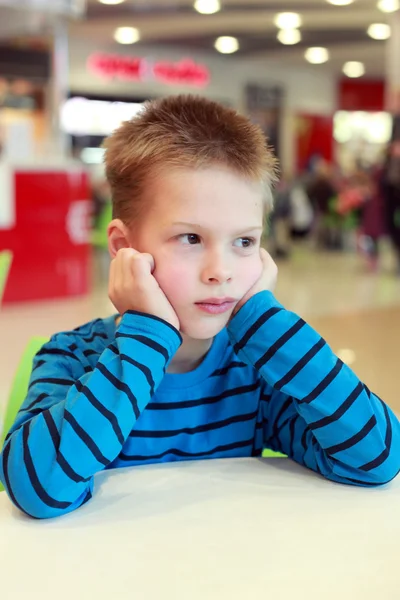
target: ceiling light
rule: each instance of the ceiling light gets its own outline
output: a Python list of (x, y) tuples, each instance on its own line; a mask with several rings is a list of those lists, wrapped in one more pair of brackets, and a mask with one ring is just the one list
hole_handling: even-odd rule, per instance
[(115, 5), (120, 4), (126, 1), (124, 0), (99, 0), (100, 3), (108, 5)]
[(115, 41), (121, 44), (132, 44), (138, 42), (140, 38), (139, 30), (133, 27), (120, 27), (115, 30), (114, 37)]
[(338, 6), (344, 6), (352, 4), (355, 1), (353, 0), (327, 0), (330, 4)]
[(400, 0), (379, 0), (378, 4), (378, 8), (383, 12), (386, 13), (390, 13), (395, 12), (400, 9)]
[(274, 22), (277, 27), (281, 29), (296, 29), (300, 27), (302, 23), (301, 16), (297, 13), (286, 12), (288, 13), (281, 13), (276, 15)]
[(277, 37), (280, 42), (285, 45), (294, 45), (300, 42), (302, 38), (300, 30), (296, 29), (283, 29), (278, 32)]
[(239, 43), (237, 38), (228, 36), (220, 36), (215, 42), (214, 46), (218, 52), (225, 54), (231, 54), (235, 52), (239, 49)]
[(365, 67), (363, 63), (362, 62), (354, 61), (350, 61), (345, 63), (343, 67), (343, 73), (347, 76), (351, 78), (355, 78), (362, 77), (365, 73)]
[(201, 14), (213, 14), (219, 12), (221, 9), (221, 5), (220, 0), (196, 0), (194, 4), (195, 10)]
[(371, 25), (368, 29), (368, 35), (372, 38), (376, 40), (386, 40), (390, 38), (391, 32), (391, 27), (387, 24), (380, 23), (376, 23)]
[(306, 60), (312, 64), (323, 64), (329, 60), (329, 52), (326, 48), (320, 47), (311, 47), (305, 52), (305, 56)]

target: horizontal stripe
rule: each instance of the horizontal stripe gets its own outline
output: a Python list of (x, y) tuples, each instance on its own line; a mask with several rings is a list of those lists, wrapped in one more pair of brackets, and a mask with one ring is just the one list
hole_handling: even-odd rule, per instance
[[(348, 484), (361, 486), (372, 487), (377, 487), (380, 483), (376, 482), (365, 481), (357, 479), (341, 476), (341, 480), (345, 483), (347, 482)], [(385, 483), (389, 483), (389, 480), (388, 482)], [(396, 474), (395, 477), (397, 476)]]
[(64, 510), (71, 506), (70, 502), (59, 501), (50, 496), (46, 491), (39, 480), (33, 462), (29, 448), (28, 442), (29, 438), (29, 433), (31, 422), (27, 422), (22, 428), (23, 438), (23, 457), (25, 466), (27, 470), (28, 476), (32, 486), (35, 492), (41, 501), (48, 506), (55, 509)]
[(328, 416), (309, 424), (309, 427), (314, 430), (327, 426), (339, 420), (351, 407), (359, 397), (363, 389), (363, 387), (360, 381), (356, 387), (343, 404), (342, 403), (339, 407), (332, 415)]
[(37, 352), (36, 356), (43, 356), (47, 355), (54, 356), (58, 356), (71, 358), (79, 362), (80, 362), (78, 357), (73, 354), (74, 353), (58, 348), (48, 348), (44, 347), (38, 352)]
[(131, 404), (135, 415), (136, 419), (139, 418), (140, 414), (136, 397), (133, 393), (129, 386), (125, 383), (119, 380), (100, 362), (99, 362), (96, 367), (110, 383), (114, 387), (120, 391), (125, 393)]
[(70, 479), (76, 483), (80, 483), (89, 481), (89, 478), (84, 478), (75, 472), (75, 471), (67, 461), (60, 450), (60, 445), (61, 439), (55, 423), (51, 415), (50, 411), (46, 410), (43, 414), (44, 419), (46, 424), (55, 449), (57, 462), (63, 471)]
[(139, 342), (144, 345), (150, 348), (160, 354), (164, 357), (165, 361), (168, 361), (169, 357), (169, 354), (165, 347), (161, 345), (153, 340), (144, 336), (135, 334), (128, 334), (117, 332), (116, 338), (127, 338)]
[(50, 397), (49, 394), (45, 393), (42, 393), (33, 401), (26, 407), (22, 407), (21, 410), (22, 411), (28, 411), (28, 413), (31, 409), (32, 408), (41, 402), (45, 399)]
[(390, 454), (391, 447), (392, 441), (392, 428), (389, 413), (386, 405), (381, 401), (385, 416), (386, 423), (386, 427), (385, 448), (381, 454), (376, 458), (360, 467), (360, 470), (367, 472), (379, 467), (386, 461)]
[(257, 320), (248, 330), (241, 340), (234, 345), (234, 352), (237, 354), (244, 348), (254, 334), (269, 320), (277, 313), (281, 312), (282, 308), (278, 307), (273, 307), (261, 315)]
[(97, 338), (108, 340), (108, 336), (107, 335), (103, 333), (97, 332), (98, 333), (94, 333), (91, 337), (83, 337), (82, 339), (88, 344), (92, 342)]
[(225, 452), (249, 446), (252, 447), (253, 443), (253, 437), (249, 440), (247, 440), (219, 446), (211, 450), (202, 452), (192, 453), (187, 452), (174, 448), (168, 450), (160, 454), (150, 456), (134, 455), (130, 456), (123, 453), (120, 454), (119, 458), (124, 461), (130, 461), (134, 462), (145, 461), (154, 461), (159, 460), (168, 455), (172, 455), (183, 458), (199, 458), (209, 456), (218, 453)]
[(167, 321), (163, 319), (152, 314), (129, 310), (124, 314), (129, 314), (135, 316), (145, 317), (151, 320), (156, 322), (161, 323), (169, 328), (178, 338), (181, 343), (182, 341), (182, 337), (178, 330)]
[(356, 434), (343, 442), (330, 447), (325, 449), (325, 452), (329, 455), (335, 454), (349, 449), (354, 446), (367, 436), (375, 426), (377, 424), (377, 420), (375, 415), (373, 415), (362, 429)]
[(267, 404), (270, 403), (270, 402), (272, 398), (272, 394), (262, 393), (260, 397), (260, 401)]
[(204, 406), (205, 405), (215, 404), (227, 398), (234, 397), (251, 392), (255, 392), (259, 387), (259, 383), (258, 381), (247, 386), (236, 387), (232, 389), (229, 389), (216, 396), (204, 397), (194, 400), (171, 402), (159, 402), (161, 403), (152, 402), (147, 405), (146, 410), (154, 410), (159, 411), (168, 410), (185, 409)]
[(147, 381), (150, 388), (150, 395), (153, 396), (155, 389), (155, 383), (152, 374), (151, 370), (146, 366), (127, 355), (122, 353), (120, 355), (118, 348), (112, 344), (107, 348), (111, 351), (116, 355), (120, 357), (120, 360), (126, 362), (141, 371), (145, 377)]
[(305, 326), (305, 322), (301, 318), (296, 323), (277, 340), (254, 365), (258, 372), (268, 361), (272, 359), (275, 354), (293, 337)]
[(92, 406), (96, 410), (109, 422), (112, 427), (117, 438), (122, 447), (123, 443), (124, 445), (125, 439), (120, 426), (117, 419), (116, 415), (105, 407), (94, 395), (88, 387), (83, 385), (80, 381), (76, 381), (75, 385), (78, 391), (84, 395)]
[(46, 362), (45, 360), (41, 360), (36, 363), (35, 364), (32, 369), (31, 374), (37, 370), (39, 368), (45, 364), (46, 364)]
[(214, 377), (226, 375), (228, 372), (235, 368), (244, 368), (248, 366), (246, 363), (239, 361), (233, 361), (225, 367), (217, 370), (211, 374), (211, 377)]
[(274, 385), (275, 389), (280, 390), (291, 381), (316, 355), (327, 343), (321, 338), (307, 353), (301, 360), (297, 362), (295, 366), (279, 381)]
[(309, 404), (322, 395), (322, 394), (327, 388), (335, 379), (340, 372), (344, 364), (339, 358), (335, 365), (324, 379), (315, 387), (313, 391), (301, 400), (301, 403), (305, 403)]
[(29, 388), (27, 389), (30, 389), (35, 385), (39, 383), (43, 384), (46, 383), (57, 384), (55, 385), (71, 386), (74, 382), (74, 380), (58, 378), (52, 377), (54, 378), (40, 378), (33, 381), (29, 384)]
[(11, 444), (8, 444), (3, 450), (3, 466), (4, 480), (9, 496), (13, 503), (19, 510), (25, 514), (30, 517), (35, 518), (22, 507), (17, 500), (14, 494), (10, 481), (8, 467), (10, 451), (11, 451)]
[(256, 419), (258, 413), (258, 409), (251, 413), (230, 417), (220, 421), (205, 424), (190, 428), (184, 428), (177, 430), (134, 430), (130, 433), (130, 438), (146, 438), (153, 439), (173, 437), (183, 434), (193, 435), (194, 434), (203, 433), (224, 428), (233, 424), (244, 423)]
[(73, 416), (68, 410), (64, 410), (64, 416), (65, 420), (70, 424), (72, 428), (75, 433), (81, 440), (86, 446), (96, 459), (97, 461), (107, 467), (111, 461), (106, 458), (102, 453), (97, 445), (94, 441), (88, 434), (79, 424)]
[(85, 357), (89, 357), (95, 355), (99, 356), (99, 352), (94, 350), (85, 350), (83, 353)]

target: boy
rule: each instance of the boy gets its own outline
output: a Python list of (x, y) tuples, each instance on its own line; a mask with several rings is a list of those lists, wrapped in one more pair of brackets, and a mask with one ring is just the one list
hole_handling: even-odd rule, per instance
[(6, 440), (0, 461), (0, 476), (13, 503), (30, 516), (44, 518), (65, 514), (85, 504), (92, 496), (94, 474), (103, 469), (189, 459), (260, 456), (265, 446), (287, 454), (294, 460), (336, 482), (369, 486), (384, 484), (396, 476), (400, 468), (400, 424), (394, 414), (332, 352), (323, 339), (300, 318), (282, 307), (272, 295), (278, 270), (269, 255), (259, 247), (275, 164), (261, 131), (238, 113), (202, 98), (181, 96), (150, 102), (141, 114), (123, 125), (106, 142), (106, 169), (113, 196), (113, 219), (108, 230), (111, 257), (109, 295), (119, 314), (54, 336), (36, 356), (27, 397)]

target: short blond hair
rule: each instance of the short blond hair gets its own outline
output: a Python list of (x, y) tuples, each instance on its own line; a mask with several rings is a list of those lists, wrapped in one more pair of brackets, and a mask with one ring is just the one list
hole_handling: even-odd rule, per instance
[(123, 123), (104, 143), (106, 175), (111, 188), (113, 208), (113, 218), (118, 218), (128, 225), (140, 217), (145, 207), (141, 201), (145, 191), (154, 176), (166, 169), (177, 168), (190, 168), (199, 169), (214, 166), (224, 167), (249, 180), (262, 183), (265, 194), (266, 213), (272, 206), (271, 186), (276, 176), (276, 160), (261, 129), (235, 110), (203, 97), (188, 95), (178, 95), (147, 102), (142, 110), (132, 119)]

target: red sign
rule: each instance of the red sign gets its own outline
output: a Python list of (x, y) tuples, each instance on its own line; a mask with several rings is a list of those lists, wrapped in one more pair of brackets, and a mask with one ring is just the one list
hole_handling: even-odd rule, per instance
[(353, 111), (379, 112), (385, 110), (385, 82), (382, 80), (356, 80), (342, 79), (339, 85), (339, 93), (338, 110)]
[(195, 63), (192, 59), (183, 59), (177, 62), (167, 61), (154, 61), (144, 58), (132, 57), (99, 53), (95, 53), (89, 57), (87, 65), (88, 70), (96, 75), (106, 79), (112, 79), (114, 78), (126, 81), (134, 81), (157, 80), (167, 84), (173, 84), (188, 85), (198, 87), (204, 87), (208, 85), (210, 80), (210, 73), (208, 68), (204, 65)]
[(301, 114), (297, 115), (296, 132), (297, 158), (297, 172), (301, 173), (308, 168), (311, 159), (315, 156), (319, 156), (330, 163), (333, 159), (333, 118), (328, 116), (305, 114)]
[(21, 169), (12, 172), (14, 200), (15, 204), (15, 224), (9, 229), (0, 230), (0, 248), (7, 248), (13, 252), (13, 260), (4, 296), (4, 303), (86, 295), (90, 291), (91, 270), (90, 219), (91, 203), (88, 199), (90, 194), (88, 177), (82, 168), (65, 169), (55, 170), (48, 169), (27, 171)]

